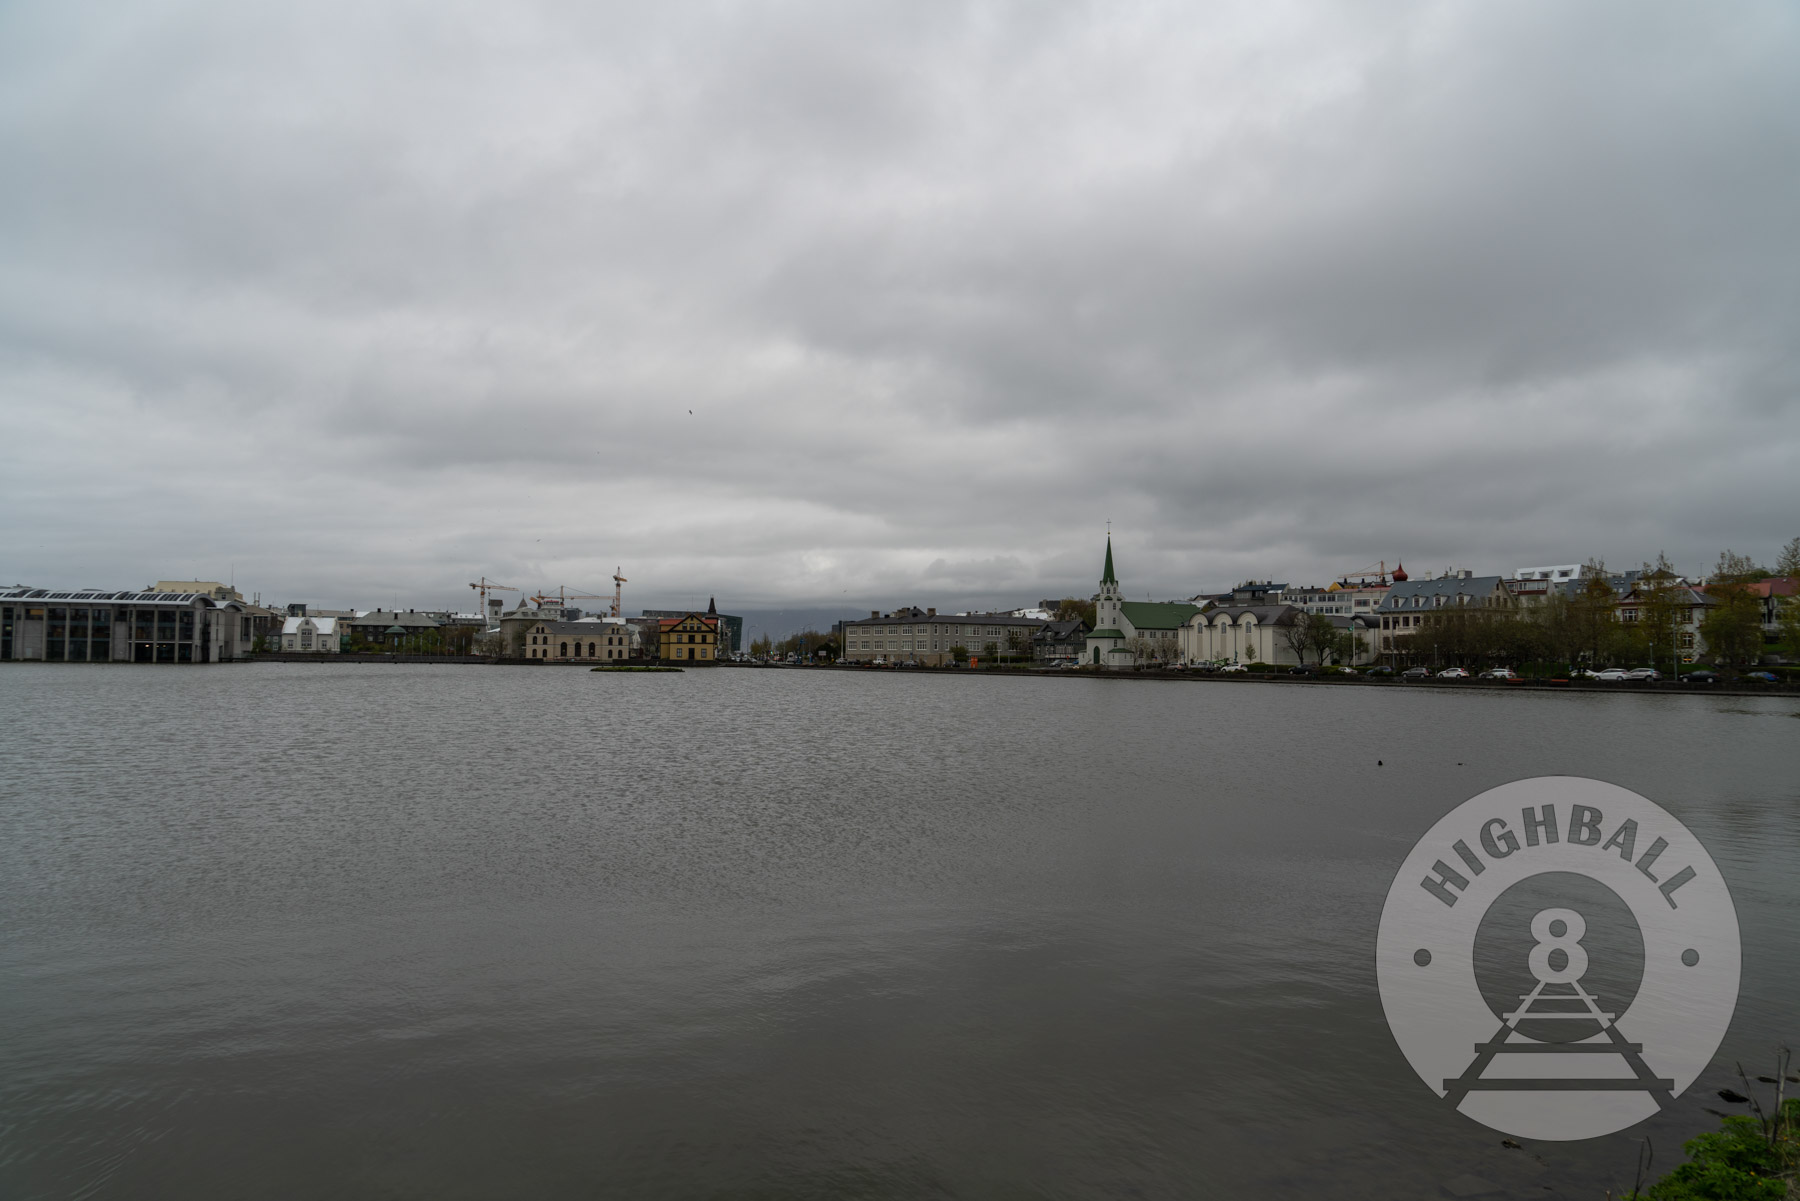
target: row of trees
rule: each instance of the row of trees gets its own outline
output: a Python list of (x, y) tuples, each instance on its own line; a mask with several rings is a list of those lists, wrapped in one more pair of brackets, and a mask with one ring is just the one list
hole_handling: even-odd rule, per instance
[[(1651, 664), (1669, 670), (1678, 654), (1691, 655), (1690, 609), (1699, 609), (1698, 632), (1711, 662), (1739, 666), (1754, 665), (1768, 649), (1763, 620), (1764, 602), (1753, 585), (1773, 575), (1800, 577), (1800, 539), (1792, 541), (1772, 572), (1727, 549), (1705, 585), (1706, 604), (1697, 606), (1664, 556), (1643, 566), (1636, 588), (1638, 601), (1634, 620), (1620, 620), (1618, 600), (1603, 562), (1591, 560), (1584, 568), (1582, 585), (1570, 594), (1554, 594), (1529, 608), (1509, 610), (1444, 609), (1432, 612), (1409, 642), (1415, 656), (1438, 663), (1468, 666), (1538, 662), (1578, 664), (1593, 667)], [(1784, 657), (1800, 659), (1800, 602), (1790, 597), (1778, 610), (1778, 646)]]
[(1329, 660), (1351, 662), (1356, 658), (1358, 650), (1357, 639), (1353, 634), (1338, 627), (1326, 615), (1308, 612), (1300, 614), (1292, 626), (1283, 631), (1283, 637), (1289, 649), (1303, 665), (1311, 654), (1321, 666)]
[(804, 658), (812, 658), (822, 649), (828, 656), (835, 657), (839, 653), (837, 640), (830, 634), (810, 628), (777, 640), (766, 634), (751, 640), (748, 653), (756, 656), (785, 658), (788, 654), (796, 654)]

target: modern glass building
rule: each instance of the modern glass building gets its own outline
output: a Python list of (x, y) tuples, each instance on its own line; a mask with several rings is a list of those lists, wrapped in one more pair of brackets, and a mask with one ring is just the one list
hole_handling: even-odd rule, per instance
[(70, 591), (17, 588), (0, 592), (0, 662), (68, 662), (213, 663), (245, 657), (250, 651), (250, 627), (240, 602), (219, 599), (200, 593)]

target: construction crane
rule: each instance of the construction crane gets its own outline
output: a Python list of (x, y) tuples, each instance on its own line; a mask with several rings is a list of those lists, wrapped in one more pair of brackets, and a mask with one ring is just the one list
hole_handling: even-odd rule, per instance
[(615, 584), (615, 591), (612, 598), (612, 602), (609, 615), (615, 618), (621, 617), (622, 595), (622, 586), (628, 580), (620, 574), (622, 567), (615, 567), (615, 574), (612, 578)]
[(571, 593), (567, 592), (565, 587), (559, 587), (558, 593), (535, 595), (525, 598), (541, 607), (554, 601), (559, 607), (566, 607), (566, 601), (577, 599), (608, 599), (604, 594), (591, 594)]
[(1385, 562), (1381, 560), (1378, 564), (1354, 571), (1342, 573), (1339, 579), (1364, 578), (1374, 576), (1385, 582), (1391, 573), (1386, 567)]
[(472, 589), (477, 590), (481, 601), (481, 610), (485, 617), (487, 609), (487, 594), (491, 591), (520, 591), (517, 588), (496, 583), (488, 580), (484, 575), (479, 582), (468, 584)]

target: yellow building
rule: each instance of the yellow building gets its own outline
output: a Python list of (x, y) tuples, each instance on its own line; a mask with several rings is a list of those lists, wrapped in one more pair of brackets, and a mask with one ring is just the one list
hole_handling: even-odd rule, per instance
[(718, 645), (718, 618), (695, 613), (690, 613), (678, 618), (664, 618), (659, 621), (659, 655), (665, 660), (700, 661), (715, 662)]
[(620, 623), (591, 621), (564, 622), (547, 620), (534, 623), (524, 630), (520, 652), (528, 659), (557, 661), (624, 660), (630, 656), (630, 635), (626, 627)]

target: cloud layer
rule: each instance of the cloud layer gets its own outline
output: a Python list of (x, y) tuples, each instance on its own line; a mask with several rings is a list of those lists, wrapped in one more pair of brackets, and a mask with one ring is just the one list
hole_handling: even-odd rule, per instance
[(1766, 559), (1800, 530), (1800, 230), (1800, 11), (1778, 1), (1709, 11), (1675, 4), (1017, 5), (147, 4), (131, 10), (63, 2), (0, 11), (0, 494), (15, 517), (0, 536), (0, 575), (43, 584), (127, 586), (157, 577), (225, 575), (278, 600), (451, 603), (475, 577), (595, 589), (623, 564), (637, 604), (1020, 603), (1092, 587), (1108, 519), (1132, 594), (1183, 595), (1254, 575), (1320, 582), (1379, 560), (1494, 570), (1590, 557), (1633, 563), (1666, 549), (1683, 570), (1701, 571), (1725, 545)]

